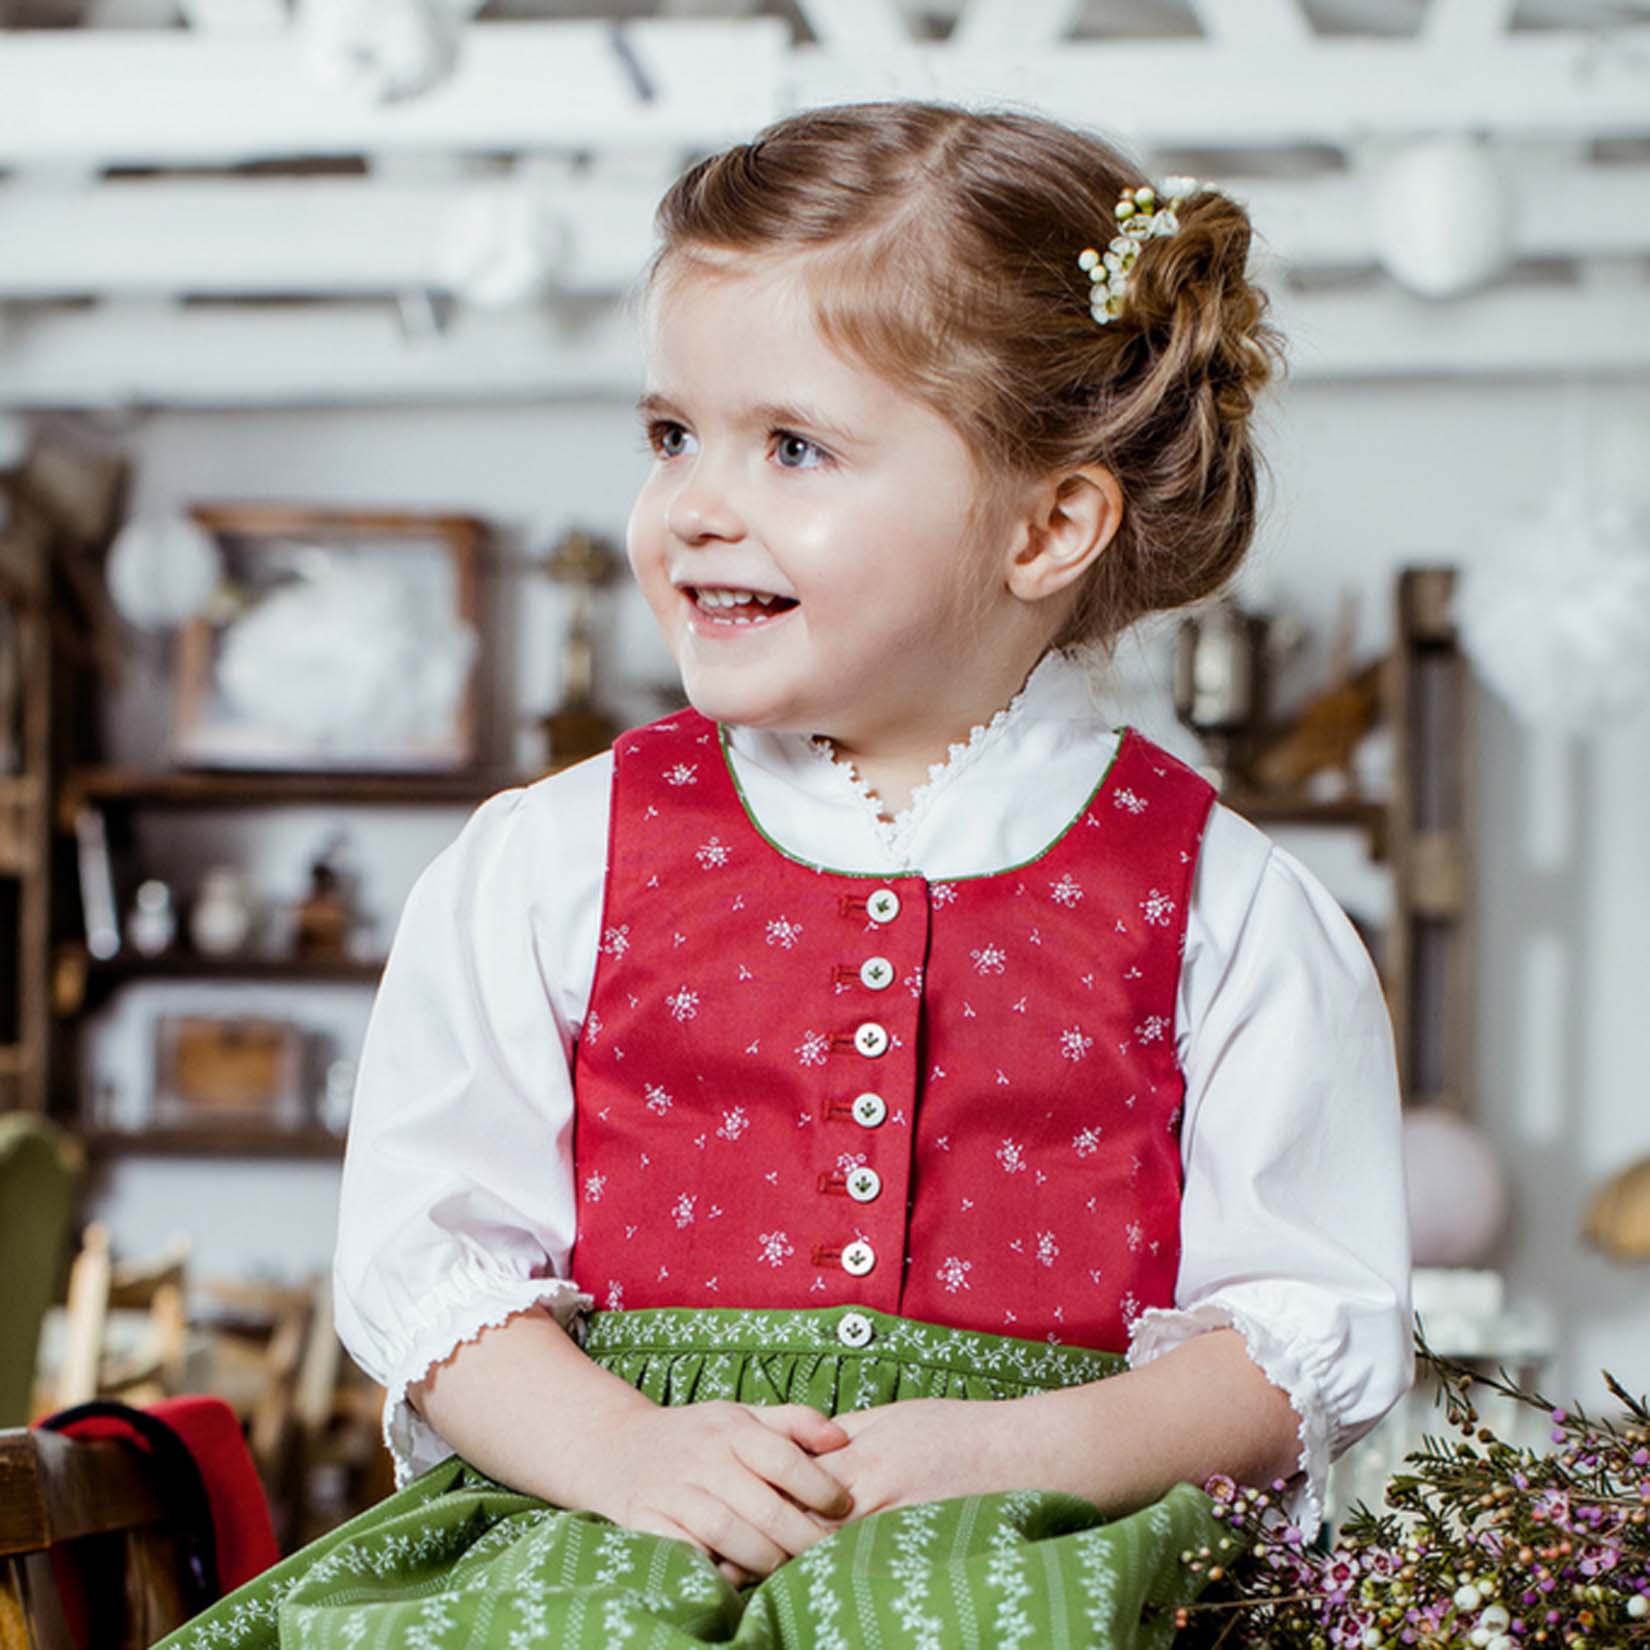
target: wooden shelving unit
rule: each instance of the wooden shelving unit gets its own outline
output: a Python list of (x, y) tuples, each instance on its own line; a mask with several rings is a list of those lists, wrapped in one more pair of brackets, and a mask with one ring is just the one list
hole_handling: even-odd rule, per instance
[(82, 1131), (81, 1138), (92, 1158), (135, 1156), (172, 1156), (258, 1158), (335, 1159), (343, 1156), (344, 1138), (323, 1129), (278, 1129), (245, 1124), (187, 1128), (159, 1126), (142, 1130), (126, 1131), (96, 1128)]
[(127, 806), (168, 809), (237, 809), (250, 807), (358, 805), (400, 807), (471, 806), (508, 787), (531, 782), (532, 777), (507, 772), (424, 775), (198, 772), (178, 772), (105, 767), (71, 769), (60, 787), (57, 813), (60, 828), (70, 830), (81, 806)]
[[(537, 777), (498, 770), (477, 770), (448, 775), (302, 772), (163, 771), (80, 765), (66, 769), (56, 796), (55, 823), (65, 837), (74, 831), (76, 818), (87, 808), (123, 822), (138, 812), (356, 806), (375, 808), (470, 808), (499, 791)], [(127, 985), (142, 982), (248, 983), (280, 986), (319, 985), (372, 988), (382, 975), (383, 959), (328, 959), (251, 955), (217, 958), (181, 951), (149, 958), (126, 949), (109, 958), (94, 958), (78, 933), (61, 936), (53, 951), (52, 998), (64, 1052), (56, 1076), (58, 1110), (73, 1118), (81, 1104), (78, 1047), (82, 1021)], [(343, 1140), (326, 1130), (244, 1122), (225, 1125), (117, 1130), (90, 1126), (82, 1131), (91, 1155), (104, 1160), (130, 1156), (250, 1157), (328, 1160), (340, 1156)]]

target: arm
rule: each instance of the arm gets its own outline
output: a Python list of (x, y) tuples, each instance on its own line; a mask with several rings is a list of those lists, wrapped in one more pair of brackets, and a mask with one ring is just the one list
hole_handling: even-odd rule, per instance
[(1011, 1400), (910, 1400), (838, 1418), (851, 1443), (830, 1464), (853, 1494), (855, 1517), (923, 1500), (1028, 1488), (1064, 1491), (1088, 1499), (1112, 1517), (1146, 1506), (1181, 1481), (1201, 1485), (1219, 1471), (1245, 1483), (1269, 1484), (1296, 1471), (1296, 1418), (1289, 1398), (1253, 1363), (1239, 1334), (1228, 1330), (1199, 1335), (1146, 1366), (1096, 1382)]
[(461, 1347), (409, 1390), (408, 1398), (465, 1458), (491, 1476), (558, 1506), (591, 1510), (633, 1529), (687, 1541), (716, 1559), (735, 1583), (769, 1572), (828, 1533), (826, 1520), (845, 1516), (850, 1504), (840, 1484), (813, 1456), (847, 1442), (837, 1425), (803, 1404), (758, 1408), (730, 1403), (698, 1403), (678, 1408), (660, 1407), (585, 1356), (548, 1312), (531, 1311)]
[[(573, 769), (540, 787), (503, 793), (478, 808), (460, 835), (419, 878), (404, 907), (363, 1046), (343, 1178), (335, 1268), (337, 1330), (355, 1360), (389, 1391), (384, 1427), (402, 1483), (452, 1452), (451, 1445), (406, 1403), (406, 1390), (455, 1349), (527, 1310), (545, 1305), (566, 1321), (590, 1302), (566, 1275), (574, 1228), (571, 1140), (573, 1112), (568, 1056), (588, 987), (601, 879), (606, 775)], [(554, 880), (540, 869), (548, 858), (564, 867)]]

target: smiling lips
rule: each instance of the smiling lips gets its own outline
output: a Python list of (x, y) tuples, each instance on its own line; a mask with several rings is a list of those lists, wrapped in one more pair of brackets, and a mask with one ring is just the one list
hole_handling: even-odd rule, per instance
[(745, 588), (687, 586), (681, 592), (693, 605), (697, 618), (718, 630), (764, 627), (799, 605), (793, 598)]

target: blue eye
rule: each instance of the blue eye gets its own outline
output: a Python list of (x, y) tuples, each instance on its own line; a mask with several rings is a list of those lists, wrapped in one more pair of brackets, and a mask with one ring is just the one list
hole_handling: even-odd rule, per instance
[(829, 461), (829, 455), (816, 444), (790, 431), (777, 430), (772, 433), (776, 443), (775, 452), (782, 468), (809, 469), (821, 467)]
[(681, 424), (671, 420), (654, 420), (647, 425), (646, 435), (648, 444), (654, 453), (661, 458), (668, 459), (682, 456), (691, 437)]

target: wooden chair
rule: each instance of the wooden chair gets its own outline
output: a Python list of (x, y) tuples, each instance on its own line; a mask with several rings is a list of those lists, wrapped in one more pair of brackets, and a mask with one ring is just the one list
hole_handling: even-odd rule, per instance
[(0, 1430), (0, 1650), (73, 1650), (74, 1640), (53, 1569), (53, 1553), (72, 1558), (82, 1579), (83, 1597), (93, 1600), (101, 1613), (94, 1627), (96, 1650), (143, 1650), (194, 1614), (182, 1550), (168, 1529), (166, 1510), (146, 1457), (116, 1442), (79, 1440), (44, 1431)]
[[(46, 1396), (45, 1410), (62, 1409), (99, 1396), (117, 1396), (139, 1405), (181, 1390), (187, 1348), (186, 1269), (190, 1245), (186, 1237), (175, 1237), (161, 1254), (149, 1262), (118, 1264), (113, 1260), (107, 1230), (96, 1222), (87, 1227), (69, 1278), (64, 1356), (55, 1383)], [(148, 1315), (142, 1344), (126, 1359), (111, 1358), (105, 1346), (110, 1312), (143, 1310)]]

